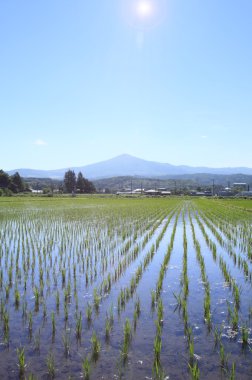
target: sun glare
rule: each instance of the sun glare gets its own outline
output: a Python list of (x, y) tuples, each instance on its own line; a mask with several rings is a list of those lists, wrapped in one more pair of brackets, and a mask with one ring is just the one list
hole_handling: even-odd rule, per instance
[(152, 14), (153, 10), (153, 5), (151, 1), (145, 0), (141, 0), (137, 2), (136, 6), (136, 10), (137, 14), (141, 17), (148, 17)]
[(166, 11), (167, 0), (122, 0), (122, 8), (123, 16), (129, 25), (136, 29), (144, 31), (151, 29), (155, 27), (161, 23), (164, 19)]

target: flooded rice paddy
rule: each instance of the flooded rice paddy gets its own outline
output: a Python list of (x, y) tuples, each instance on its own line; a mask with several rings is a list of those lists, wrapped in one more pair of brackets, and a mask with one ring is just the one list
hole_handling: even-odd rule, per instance
[(101, 199), (92, 197), (71, 199), (40, 199), (33, 198), (0, 200), (0, 379), (6, 379), (161, 379), (205, 379), (252, 379), (252, 202), (203, 199)]

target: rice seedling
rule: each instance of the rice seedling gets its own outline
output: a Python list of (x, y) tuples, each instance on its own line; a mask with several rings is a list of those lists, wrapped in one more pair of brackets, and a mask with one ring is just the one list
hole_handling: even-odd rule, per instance
[(3, 319), (3, 315), (5, 310), (3, 299), (1, 297), (0, 304), (0, 315), (1, 321)]
[(28, 326), (29, 336), (32, 337), (33, 321), (33, 316), (31, 310), (28, 314)]
[(200, 378), (200, 371), (198, 365), (198, 363), (196, 362), (192, 363), (194, 364), (188, 363), (188, 364), (191, 376), (191, 379), (194, 380), (199, 380)]
[(57, 289), (56, 296), (56, 306), (57, 314), (59, 312), (60, 300), (59, 292)]
[(167, 380), (169, 377), (165, 375), (165, 373), (160, 363), (158, 362), (154, 362), (152, 370), (153, 376), (154, 379), (157, 380)]
[(47, 354), (46, 363), (49, 376), (51, 379), (55, 378), (56, 373), (55, 362), (54, 356), (52, 352), (49, 352), (48, 356)]
[(36, 286), (33, 290), (34, 295), (35, 299), (35, 311), (37, 312), (39, 309), (39, 290)]
[(110, 323), (112, 327), (114, 323), (113, 305), (113, 303), (110, 308), (108, 318), (109, 316)]
[(76, 336), (77, 340), (80, 340), (81, 339), (82, 327), (82, 316), (80, 311), (79, 315), (76, 320), (76, 329), (75, 327)]
[(91, 366), (89, 361), (87, 357), (83, 360), (82, 365), (82, 372), (84, 380), (89, 380), (90, 378), (91, 370)]
[(126, 360), (128, 355), (128, 351), (131, 339), (132, 334), (131, 331), (131, 325), (129, 319), (126, 319), (124, 326), (124, 337), (122, 349), (121, 353), (122, 353), (123, 360), (124, 364)]
[(100, 295), (99, 297), (96, 287), (93, 292), (94, 305), (96, 313), (98, 313), (99, 309), (100, 301)]
[(235, 306), (233, 312), (230, 308), (229, 310), (231, 318), (231, 322), (233, 330), (237, 330), (238, 328), (239, 317), (237, 308)]
[(232, 365), (230, 373), (229, 380), (235, 380), (236, 376), (235, 377), (236, 373), (236, 365), (234, 361), (232, 364)]
[(193, 338), (192, 336), (189, 342), (189, 359), (191, 364), (193, 364), (194, 360), (194, 343)]
[(27, 380), (36, 380), (37, 379), (33, 373), (32, 373), (28, 375)]
[(224, 347), (222, 343), (220, 343), (220, 349), (219, 353), (220, 359), (220, 365), (222, 369), (226, 369), (228, 366), (228, 356), (225, 352), (225, 351)]
[(40, 332), (40, 328), (38, 332), (34, 337), (34, 350), (38, 352), (40, 352), (40, 345), (41, 341)]
[(5, 296), (7, 302), (9, 298), (10, 288), (8, 284), (5, 286)]
[(182, 300), (181, 294), (178, 295), (173, 292), (173, 295), (177, 302), (177, 306), (180, 310), (183, 302), (183, 298)]
[(66, 332), (62, 335), (62, 340), (64, 349), (64, 353), (65, 357), (68, 357), (70, 354), (71, 341), (70, 340), (70, 334)]
[(24, 348), (17, 348), (18, 363), (19, 373), (19, 377), (22, 378), (24, 376), (26, 367), (27, 366), (25, 360), (25, 355)]
[(138, 297), (135, 303), (134, 308), (134, 331), (136, 331), (137, 321), (139, 319), (141, 310), (140, 309), (140, 301), (139, 297)]
[(163, 324), (163, 317), (164, 319), (163, 313), (164, 315), (163, 308), (163, 303), (161, 299), (158, 300), (157, 311), (158, 323), (161, 324)]
[(3, 313), (3, 326), (4, 332), (8, 332), (10, 328), (9, 327), (9, 314), (7, 310), (4, 310)]
[(215, 327), (214, 332), (214, 344), (215, 348), (220, 344), (221, 340), (222, 333), (222, 329), (219, 331), (217, 327)]
[(107, 316), (106, 315), (105, 326), (105, 333), (106, 341), (110, 340), (109, 339), (112, 328), (112, 326), (111, 319)]
[(91, 338), (92, 350), (92, 357), (94, 361), (98, 361), (96, 360), (98, 359), (101, 348), (101, 344), (97, 337), (97, 336), (95, 332), (96, 331), (94, 331)]
[(52, 329), (52, 337), (56, 336), (55, 335), (56, 329), (55, 317), (55, 313), (53, 311), (51, 314)]
[(66, 281), (66, 271), (64, 268), (61, 270), (62, 282), (62, 289), (65, 285)]
[(235, 305), (237, 309), (239, 309), (240, 303), (240, 292), (238, 287), (236, 283), (234, 281), (233, 284), (233, 292), (235, 301)]
[(162, 346), (162, 340), (160, 335), (158, 333), (155, 337), (154, 342), (154, 361), (155, 365), (158, 364), (160, 364), (160, 358)]
[(64, 318), (66, 323), (68, 320), (69, 314), (68, 307), (66, 303), (64, 303)]
[(90, 303), (88, 301), (86, 309), (86, 317), (88, 322), (91, 322), (92, 318), (92, 307)]
[(47, 315), (47, 307), (45, 301), (43, 304), (43, 321), (45, 322)]
[(243, 325), (241, 329), (242, 335), (242, 343), (243, 347), (246, 347), (248, 345), (249, 331), (248, 327), (245, 325)]
[(16, 309), (18, 309), (20, 304), (20, 294), (18, 289), (16, 287), (15, 292), (15, 305)]
[(10, 266), (8, 271), (8, 275), (9, 281), (8, 285), (11, 289), (12, 285), (12, 266)]

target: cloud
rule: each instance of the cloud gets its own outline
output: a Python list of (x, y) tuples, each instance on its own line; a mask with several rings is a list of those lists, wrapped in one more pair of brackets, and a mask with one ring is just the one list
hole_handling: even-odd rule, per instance
[(207, 139), (209, 137), (206, 135), (202, 135), (201, 138), (203, 139)]
[(47, 145), (47, 141), (46, 143), (45, 141), (41, 139), (38, 139), (34, 141), (34, 145), (41, 146), (46, 146)]

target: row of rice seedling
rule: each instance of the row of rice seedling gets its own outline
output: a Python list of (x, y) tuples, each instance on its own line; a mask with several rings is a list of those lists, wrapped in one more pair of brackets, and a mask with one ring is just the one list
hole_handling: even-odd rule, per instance
[[(125, 309), (127, 303), (133, 296), (136, 290), (138, 284), (143, 274), (147, 267), (151, 262), (155, 253), (156, 253), (168, 227), (176, 211), (177, 210), (172, 210), (168, 215), (164, 224), (163, 225), (161, 230), (157, 236), (147, 252), (140, 262), (129, 282), (129, 286), (125, 286), (125, 287), (121, 289), (118, 295), (117, 306), (117, 310), (119, 316), (121, 311)], [(137, 326), (137, 322), (140, 316), (140, 298), (137, 296), (134, 306), (133, 320), (132, 325), (127, 317), (125, 323), (123, 327), (123, 335), (121, 351), (119, 362), (119, 366), (124, 367), (127, 362), (129, 349), (131, 340), (132, 340), (133, 332), (136, 333)], [(106, 317), (106, 327), (105, 325), (107, 343), (108, 343), (112, 327), (111, 326), (110, 318)], [(150, 237), (151, 238), (153, 234), (151, 234)], [(121, 367), (121, 371), (124, 370)]]
[[(231, 273), (227, 267), (227, 265), (222, 256), (219, 256), (219, 264), (224, 277), (227, 284), (229, 284), (232, 290), (236, 307), (239, 309), (240, 303), (240, 291), (238, 286), (235, 280), (232, 276)], [(196, 215), (196, 219), (208, 246), (209, 246), (213, 253), (214, 260), (216, 260), (217, 256), (216, 251), (216, 246), (208, 236), (205, 230), (203, 225), (200, 221), (198, 217)]]
[[(228, 269), (227, 265), (222, 256), (219, 256), (219, 265), (221, 269), (226, 282), (229, 286), (232, 291), (233, 296), (234, 300), (235, 309), (233, 313), (228, 314), (233, 317), (231, 318), (233, 329), (238, 330), (238, 312), (240, 308), (240, 303), (241, 285), (237, 284), (237, 281), (233, 278), (231, 274), (230, 269)], [(237, 263), (233, 259), (233, 264), (243, 271), (245, 278), (245, 282), (251, 279), (250, 278), (247, 261), (244, 259), (240, 259), (240, 255)], [(216, 248), (214, 248), (214, 243), (210, 240), (208, 240), (208, 245), (209, 243), (214, 256), (215, 261), (216, 259)], [(230, 252), (230, 248), (227, 247), (226, 250), (230, 257), (234, 257)], [(201, 231), (204, 228), (201, 223)]]
[[(226, 283), (229, 284), (230, 289), (233, 297), (233, 301), (234, 307), (229, 303), (227, 303), (228, 307), (228, 319), (231, 324), (231, 328), (233, 329), (232, 333), (235, 338), (238, 334), (239, 329), (241, 338), (238, 340), (242, 342), (242, 347), (246, 347), (248, 340), (248, 333), (247, 322), (240, 327), (240, 329), (238, 325), (239, 321), (240, 297), (241, 290), (236, 281), (232, 276), (230, 271), (223, 257), (217, 254), (217, 248), (216, 243), (214, 243), (208, 235), (205, 228), (197, 214), (195, 217), (206, 242), (212, 253), (213, 259), (215, 262), (218, 258), (217, 264), (218, 263)], [(226, 353), (225, 355), (224, 346), (221, 341), (219, 348), (221, 366), (224, 371), (226, 371), (228, 362), (227, 359), (228, 355)], [(218, 236), (217, 242), (223, 242), (223, 240), (216, 230), (213, 225), (210, 225), (210, 230), (214, 232), (213, 236)], [(230, 378), (235, 378), (235, 365), (233, 362), (230, 372)], [(202, 212), (199, 213), (208, 227), (209, 223), (205, 216), (202, 215)], [(220, 246), (225, 248), (230, 257), (227, 245), (225, 243)], [(241, 267), (238, 265), (239, 269)]]
[[(247, 235), (251, 230), (251, 214), (240, 209), (233, 217), (236, 208), (229, 206), (226, 210), (223, 204), (214, 200), (154, 199), (106, 200), (76, 199), (29, 203), (23, 200), (24, 208), (17, 204), (0, 210), (0, 346), (2, 361), (0, 376), (5, 376), (11, 368), (15, 377), (40, 378), (46, 375), (51, 378), (111, 378), (116, 374), (112, 368), (120, 367), (120, 377), (125, 378), (137, 365), (146, 367), (137, 373), (139, 378), (152, 375), (155, 379), (162, 379), (169, 375), (169, 365), (181, 379), (181, 368), (174, 369), (166, 351), (168, 346), (176, 346), (175, 335), (171, 330), (176, 316), (169, 308), (175, 295), (180, 313), (186, 355), (188, 379), (209, 378), (204, 357), (208, 351), (210, 362), (217, 359), (221, 372), (213, 371), (215, 378), (233, 378), (242, 374), (247, 378), (250, 354), (251, 321), (244, 314), (244, 305), (249, 311), (252, 305), (246, 304), (247, 297), (241, 289), (241, 278), (237, 276), (236, 267), (244, 276), (247, 294), (251, 294), (250, 266), (248, 249), (250, 241)], [(207, 276), (210, 259), (219, 269), (220, 275), (230, 287), (231, 300), (226, 305), (225, 317), (236, 334), (232, 341), (226, 341), (226, 326), (213, 323), (214, 309), (211, 300), (215, 300), (214, 273)], [(152, 347), (144, 353), (148, 359), (142, 364), (134, 363), (134, 351), (141, 346), (141, 336), (146, 329), (150, 332), (146, 347)], [(197, 270), (191, 265), (197, 259), (203, 289), (194, 311), (192, 303), (195, 298), (195, 280), (190, 277)], [(202, 333), (195, 329), (195, 320), (202, 313)], [(243, 367), (239, 366), (237, 342), (243, 351)], [(181, 275), (176, 277), (176, 262), (181, 256)], [(172, 292), (178, 286), (168, 282), (176, 280), (180, 285), (180, 295)], [(141, 293), (149, 280), (148, 288), (154, 290), (147, 294)], [(169, 267), (172, 252), (172, 264), (175, 269), (172, 273)], [(210, 344), (216, 342), (214, 356)], [(202, 353), (198, 340), (205, 344)], [(199, 359), (194, 350), (204, 358)], [(229, 267), (229, 258), (234, 266)], [(203, 334), (204, 329), (207, 335), (205, 340)], [(167, 241), (167, 250), (163, 248)], [(178, 256), (177, 248), (182, 252)]]
[[(61, 269), (62, 284), (64, 289), (64, 307), (65, 319), (68, 320), (68, 300), (71, 294), (71, 277), (67, 273), (65, 269)], [(40, 286), (34, 286), (34, 312), (37, 313), (39, 312), (40, 298), (44, 301), (43, 293), (42, 292), (44, 284), (43, 283), (43, 269), (41, 266), (39, 271), (40, 275)], [(76, 321), (76, 336), (79, 337), (81, 336), (81, 314), (80, 314)], [(9, 330), (8, 315), (8, 311), (3, 310), (3, 318), (5, 322), (5, 332), (7, 333)], [(15, 288), (15, 305), (18, 309), (20, 302), (20, 294), (18, 288)], [(30, 311), (28, 314), (29, 318), (28, 324), (30, 333), (32, 332), (33, 322), (33, 315)], [(53, 336), (57, 330), (55, 326), (55, 315), (52, 311), (52, 332)], [(58, 289), (56, 295), (57, 300), (56, 302), (57, 306), (57, 310), (59, 310), (60, 302), (59, 290)], [(12, 272), (11, 270), (8, 271), (9, 283), (12, 287)], [(76, 284), (76, 264), (75, 262), (74, 271), (74, 279)], [(10, 287), (8, 285), (6, 288), (7, 299), (9, 296), (9, 291)], [(43, 312), (45, 316), (47, 314), (45, 306), (47, 304), (43, 303), (44, 307)], [(26, 306), (23, 313), (26, 316)], [(33, 256), (35, 260), (36, 258), (35, 253)], [(23, 245), (23, 250), (27, 249)], [(60, 254), (60, 258), (64, 255)], [(23, 305), (27, 305), (27, 303), (23, 303)], [(10, 261), (12, 263), (12, 257)], [(68, 247), (64, 247), (65, 249)], [(35, 269), (33, 272), (35, 273)]]
[(206, 270), (205, 265), (204, 258), (201, 252), (201, 249), (200, 244), (197, 238), (196, 239), (195, 231), (190, 212), (189, 213), (189, 218), (193, 237), (194, 247), (195, 245), (197, 259), (200, 267), (201, 273), (201, 277), (203, 285), (205, 290), (204, 307), (204, 316), (205, 322), (206, 322), (209, 329), (211, 328), (211, 309), (210, 288), (210, 284), (206, 275)]
[[(251, 224), (248, 215), (235, 207), (235, 213), (233, 208), (227, 207), (223, 207), (220, 211), (219, 207), (210, 209), (205, 207), (206, 212), (209, 220), (213, 225), (217, 226), (221, 233), (225, 235), (227, 239), (235, 248), (239, 248), (239, 250), (249, 257), (251, 253), (250, 238), (252, 231)], [(199, 212), (202, 214), (203, 209)]]
[(177, 304), (178, 311), (182, 313), (182, 315), (184, 326), (184, 333), (186, 338), (188, 355), (188, 366), (192, 380), (198, 380), (200, 377), (200, 370), (198, 364), (197, 356), (194, 352), (194, 340), (193, 331), (189, 320), (187, 303), (189, 292), (189, 286), (188, 269), (187, 271), (188, 265), (188, 244), (187, 240), (186, 227), (185, 212), (189, 212), (188, 208), (183, 211), (183, 262), (182, 269), (183, 267), (181, 278), (181, 282), (182, 289), (179, 295), (174, 294)]
[[(252, 281), (252, 272), (250, 271), (247, 259), (243, 258), (240, 253), (236, 253), (234, 249), (230, 243), (226, 243), (219, 233), (218, 232), (213, 224), (210, 224), (206, 217), (202, 215), (202, 218), (205, 223), (212, 233), (221, 244), (221, 248), (222, 246), (228, 254), (231, 259), (232, 259), (233, 263), (234, 266), (238, 266), (239, 269), (242, 269), (245, 277), (245, 281)], [(197, 216), (197, 220), (203, 234), (208, 245), (209, 245), (213, 244), (212, 248), (216, 251), (216, 244), (211, 241), (209, 241), (208, 234), (206, 233), (202, 223), (199, 218)]]

